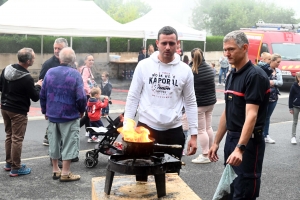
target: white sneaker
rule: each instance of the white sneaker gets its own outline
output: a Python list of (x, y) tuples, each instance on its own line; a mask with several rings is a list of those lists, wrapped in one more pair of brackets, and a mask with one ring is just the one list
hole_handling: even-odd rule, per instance
[(204, 157), (201, 153), (198, 157), (192, 160), (193, 163), (202, 164), (209, 163), (212, 162), (208, 159), (210, 158)]
[(296, 138), (294, 137), (292, 137), (291, 140), (291, 144), (297, 144)]
[(220, 86), (221, 84), (222, 83), (217, 83), (217, 86)]
[(89, 132), (88, 130), (85, 134), (86, 137), (89, 137)]
[(100, 142), (100, 139), (98, 137), (94, 136), (92, 136), (92, 140), (95, 142)]
[(88, 143), (92, 143), (93, 141), (90, 137), (87, 141)]
[(270, 137), (268, 134), (266, 138), (265, 136), (265, 143), (275, 144), (275, 140), (274, 140), (271, 138)]

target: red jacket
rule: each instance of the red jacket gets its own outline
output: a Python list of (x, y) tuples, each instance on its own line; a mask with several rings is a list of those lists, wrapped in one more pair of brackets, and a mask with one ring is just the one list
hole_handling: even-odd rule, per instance
[(102, 102), (98, 99), (91, 97), (88, 102), (87, 104), (87, 108), (88, 116), (91, 122), (92, 121), (99, 121), (101, 117), (101, 108), (106, 108), (108, 105), (108, 99), (104, 99), (104, 102)]

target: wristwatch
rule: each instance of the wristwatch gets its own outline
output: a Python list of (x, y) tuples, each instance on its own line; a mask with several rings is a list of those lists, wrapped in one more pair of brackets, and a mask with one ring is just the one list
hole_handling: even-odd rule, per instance
[(243, 153), (246, 149), (246, 145), (241, 144), (237, 144), (238, 145), (235, 147), (239, 148)]

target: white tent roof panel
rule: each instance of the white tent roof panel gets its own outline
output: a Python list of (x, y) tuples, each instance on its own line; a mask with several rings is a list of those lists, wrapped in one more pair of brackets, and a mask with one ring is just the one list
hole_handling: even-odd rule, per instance
[(70, 36), (95, 37), (120, 37), (141, 38), (145, 35), (143, 31), (132, 31), (114, 20), (108, 15), (92, 1), (70, 0), (9, 0), (0, 7), (0, 32), (7, 33), (41, 35)]
[(150, 12), (140, 18), (126, 24), (124, 25), (129, 29), (141, 29), (145, 31), (145, 39), (157, 39), (158, 32), (162, 27), (167, 26), (171, 26), (175, 28), (177, 30), (178, 34), (179, 40), (187, 40), (202, 41), (206, 41), (206, 32), (193, 29), (178, 22), (169, 17), (165, 12), (161, 12), (157, 10), (151, 10)]

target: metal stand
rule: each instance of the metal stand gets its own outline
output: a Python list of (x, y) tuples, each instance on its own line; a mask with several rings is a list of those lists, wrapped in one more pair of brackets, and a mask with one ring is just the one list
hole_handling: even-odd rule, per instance
[(140, 175), (136, 175), (136, 181), (147, 182), (147, 177), (149, 176), (145, 175), (147, 176)]
[(166, 196), (166, 186), (165, 177), (165, 173), (161, 174), (155, 175), (154, 174), (155, 180), (156, 185), (157, 193), (158, 198), (165, 196)]
[(104, 191), (107, 195), (111, 195), (110, 194), (111, 189), (114, 176), (115, 172), (107, 170), (106, 174), (105, 185)]

